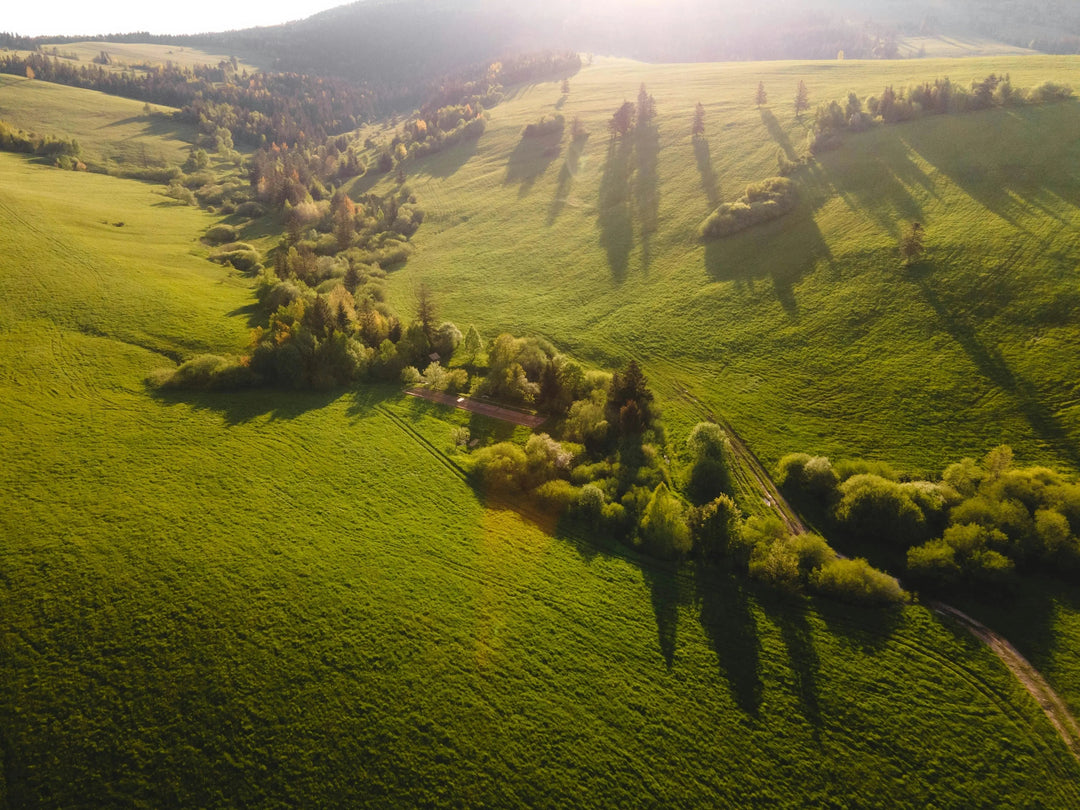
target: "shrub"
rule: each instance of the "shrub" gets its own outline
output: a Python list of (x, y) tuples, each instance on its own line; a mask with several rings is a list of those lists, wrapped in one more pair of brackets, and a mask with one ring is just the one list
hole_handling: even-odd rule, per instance
[(413, 386), (418, 385), (421, 381), (421, 375), (417, 368), (414, 366), (409, 365), (404, 367), (401, 372), (401, 380), (404, 386)]
[(545, 433), (530, 437), (525, 447), (529, 478), (536, 484), (555, 478), (568, 472), (574, 456), (569, 452), (558, 442)]
[(554, 511), (563, 512), (573, 508), (577, 503), (581, 492), (568, 481), (558, 479), (545, 482), (535, 489), (534, 495), (539, 503), (547, 509)]
[(732, 546), (737, 545), (741, 530), (741, 514), (733, 499), (726, 495), (721, 495), (710, 502), (692, 511), (690, 521), (695, 549), (705, 558), (714, 559), (728, 554)]
[(583, 516), (595, 521), (599, 519), (602, 511), (606, 503), (606, 497), (602, 489), (594, 484), (589, 483), (580, 488), (577, 504), (579, 511)]
[(723, 204), (705, 220), (700, 229), (701, 238), (708, 240), (728, 236), (758, 224), (764, 223), (781, 217), (793, 210), (797, 202), (797, 194), (795, 185), (790, 179), (783, 177), (773, 177), (759, 183), (751, 184), (742, 198), (734, 202)]
[(855, 603), (879, 605), (900, 603), (906, 600), (907, 596), (896, 579), (874, 568), (865, 559), (833, 559), (810, 575), (810, 585), (817, 592)]
[(250, 249), (238, 249), (225, 251), (216, 253), (212, 258), (216, 261), (222, 264), (229, 264), (241, 272), (253, 272), (261, 267), (261, 256), (257, 251)]
[(230, 390), (253, 386), (260, 382), (257, 376), (237, 358), (205, 354), (198, 356), (183, 363), (160, 384), (164, 388), (213, 391)]
[(564, 116), (558, 114), (549, 120), (546, 116), (542, 116), (537, 122), (528, 124), (524, 129), (522, 135), (526, 138), (542, 137), (548, 135), (560, 134), (564, 131), (565, 121)]
[(923, 513), (901, 485), (872, 474), (859, 474), (848, 479), (838, 488), (841, 498), (835, 509), (835, 518), (849, 534), (898, 545), (909, 546), (925, 540), (926, 522)]
[(472, 455), (475, 461), (474, 470), (484, 484), (493, 490), (508, 493), (521, 492), (526, 481), (527, 467), (527, 459), (524, 450), (515, 444), (508, 442), (502, 442), (479, 450)]
[(839, 477), (828, 458), (821, 456), (813, 457), (803, 453), (785, 455), (778, 464), (777, 479), (780, 486), (803, 491), (821, 500), (828, 500), (832, 498), (839, 482)]
[(797, 556), (801, 578), (808, 579), (811, 574), (837, 558), (837, 554), (821, 536), (810, 533), (792, 536), (790, 543)]
[(760, 541), (754, 546), (750, 556), (748, 568), (750, 577), (782, 590), (793, 591), (798, 589), (800, 580), (799, 557), (794, 547), (784, 537)]
[(1042, 103), (1065, 100), (1069, 99), (1073, 97), (1073, 89), (1067, 85), (1063, 85), (1050, 81), (1046, 81), (1031, 89), (1029, 96), (1031, 100), (1036, 103)]
[(258, 202), (250, 201), (242, 203), (236, 207), (235, 212), (238, 216), (249, 218), (256, 218), (264, 216), (266, 212), (265, 208)]
[(665, 483), (660, 483), (653, 492), (645, 509), (641, 521), (641, 535), (647, 550), (656, 556), (664, 558), (672, 558), (684, 555), (689, 552), (692, 546), (692, 538), (683, 514), (683, 506), (677, 497), (670, 492)]

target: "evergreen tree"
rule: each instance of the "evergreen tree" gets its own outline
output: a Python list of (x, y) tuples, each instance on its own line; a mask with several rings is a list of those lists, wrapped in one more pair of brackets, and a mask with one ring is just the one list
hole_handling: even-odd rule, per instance
[(699, 101), (696, 106), (692, 126), (692, 135), (695, 137), (700, 137), (704, 135), (705, 129), (705, 108)]
[(756, 93), (755, 100), (758, 107), (761, 107), (767, 103), (767, 96), (765, 87), (762, 81), (759, 81)]
[(920, 222), (915, 221), (911, 223), (902, 236), (900, 243), (900, 252), (906, 268), (918, 261), (924, 251), (924, 230)]
[(425, 283), (421, 283), (416, 293), (416, 318), (421, 327), (429, 345), (433, 342), (434, 331), (436, 326), (436, 308), (429, 288)]
[(632, 127), (634, 122), (635, 106), (632, 102), (624, 102), (615, 113), (609, 123), (609, 128), (613, 138), (626, 135)]
[(801, 113), (810, 108), (808, 91), (804, 81), (800, 80), (797, 88), (797, 92), (794, 101), (796, 116), (801, 118)]

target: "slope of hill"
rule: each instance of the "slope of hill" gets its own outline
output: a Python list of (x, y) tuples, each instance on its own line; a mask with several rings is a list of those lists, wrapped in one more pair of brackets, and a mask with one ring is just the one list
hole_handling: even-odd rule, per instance
[(103, 169), (119, 165), (131, 168), (148, 168), (180, 165), (184, 162), (196, 136), (194, 127), (166, 116), (174, 110), (160, 106), (153, 108), (157, 114), (147, 115), (143, 103), (106, 94), (0, 74), (0, 119), (19, 128), (39, 134), (76, 138), (82, 148), (83, 159), (90, 165)]
[[(416, 256), (392, 283), (398, 301), (422, 278), (436, 290), (448, 316), (487, 334), (539, 332), (571, 352), (608, 366), (637, 356), (664, 393), (670, 423), (682, 434), (701, 416), (696, 400), (730, 420), (768, 463), (793, 450), (885, 459), (902, 469), (936, 471), (950, 461), (1010, 440), (1022, 459), (1077, 469), (1077, 295), (1076, 131), (1080, 106), (1073, 103), (929, 119), (852, 136), (797, 177), (802, 203), (788, 218), (703, 247), (696, 227), (719, 201), (738, 198), (746, 184), (777, 173), (777, 151), (793, 156), (803, 147), (809, 119), (796, 120), (790, 99), (803, 78), (816, 102), (947, 75), (960, 82), (1008, 70), (1019, 87), (1050, 78), (1080, 83), (1080, 62), (1060, 57), (934, 62), (653, 66), (615, 60), (601, 60), (574, 78), (564, 99), (556, 82), (528, 87), (495, 109), (485, 138), (409, 167), (409, 183), (429, 209)], [(623, 99), (634, 99), (642, 82), (656, 99), (658, 140), (644, 148), (610, 147), (606, 123)], [(519, 136), (525, 124), (556, 112), (583, 120), (593, 134), (584, 145), (545, 145)], [(904, 272), (896, 248), (901, 225), (916, 218), (926, 225), (931, 250), (920, 270)], [(696, 148), (689, 134), (694, 104), (705, 104), (707, 148)], [(757, 81), (764, 81), (771, 102), (759, 110), (752, 102)]]
[(746, 7), (703, 0), (636, 0), (583, 3), (566, 0), (526, 4), (501, 0), (363, 0), (284, 25), (213, 34), (182, 40), (210, 49), (264, 53), (280, 69), (336, 74), (371, 82), (404, 82), (452, 71), (514, 51), (551, 48), (620, 56), (655, 62), (834, 58), (840, 50), (850, 58), (891, 58), (920, 52), (903, 45), (905, 37), (924, 37), (929, 55), (972, 55), (970, 45), (957, 48), (956, 40), (978, 41), (982, 53), (1016, 52), (1020, 48), (1069, 53), (1080, 50), (1080, 17), (1066, 0), (1043, 1), (1034, 10), (1030, 4), (999, 0), (956, 3), (937, 0), (902, 5), (884, 0), (819, 0), (813, 3), (767, 0)]
[(1035, 705), (987, 650), (913, 606), (889, 615), (815, 600), (778, 598), (720, 574), (677, 572), (599, 548), (483, 504), (439, 451), (454, 416), (380, 388), (331, 395), (270, 392), (159, 398), (149, 395), (143, 379), (169, 355), (235, 350), (245, 341), (247, 284), (206, 262), (195, 239), (211, 220), (194, 209), (167, 204), (146, 184), (48, 169), (7, 154), (0, 157), (0, 321), (0, 467), (3, 615), (0, 625), (0, 743), (7, 805), (411, 805), (452, 803), (509, 806), (844, 803), (955, 807), (1023, 801), (1064, 808), (1080, 802), (1080, 773)]

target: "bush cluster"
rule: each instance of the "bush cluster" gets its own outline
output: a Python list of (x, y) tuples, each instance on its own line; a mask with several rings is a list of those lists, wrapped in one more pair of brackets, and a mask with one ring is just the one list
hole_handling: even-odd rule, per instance
[(782, 458), (778, 473), (783, 486), (811, 497), (824, 505), (839, 531), (851, 537), (904, 550), (908, 574), (919, 584), (940, 589), (959, 587), (998, 591), (1010, 589), (1024, 570), (1041, 569), (1071, 578), (1080, 573), (1080, 485), (1047, 468), (1014, 468), (1011, 449), (1004, 445), (991, 451), (981, 463), (968, 457), (947, 467), (939, 480), (902, 480), (885, 465), (849, 463), (833, 468), (827, 459), (798, 453)]
[(534, 138), (552, 135), (561, 135), (565, 127), (565, 119), (563, 115), (558, 114), (551, 118), (543, 116), (536, 122), (526, 125), (522, 133), (522, 137), (527, 138)]
[(723, 204), (705, 220), (700, 229), (700, 236), (706, 240), (729, 236), (756, 225), (777, 219), (793, 210), (797, 202), (796, 186), (790, 179), (783, 177), (774, 177), (748, 186), (743, 197), (734, 202)]
[(1074, 94), (1070, 87), (1052, 82), (1045, 82), (1033, 88), (1014, 88), (1008, 74), (1001, 76), (992, 73), (983, 79), (973, 81), (969, 87), (953, 83), (948, 77), (896, 90), (891, 85), (885, 88), (879, 97), (871, 96), (864, 101), (851, 92), (844, 102), (833, 100), (818, 107), (810, 140), (810, 152), (818, 153), (837, 147), (842, 133), (862, 131), (877, 123), (890, 124), (913, 120), (928, 115), (955, 114), (998, 107), (1046, 103), (1070, 99)]

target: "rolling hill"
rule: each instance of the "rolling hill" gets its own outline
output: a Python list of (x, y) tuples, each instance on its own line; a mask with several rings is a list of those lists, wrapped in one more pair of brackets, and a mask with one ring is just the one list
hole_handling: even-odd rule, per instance
[[(56, 170), (0, 153), (0, 491), (4, 617), (0, 624), (0, 805), (18, 806), (603, 805), (1076, 806), (1080, 771), (1043, 714), (987, 648), (917, 604), (886, 612), (767, 591), (721, 571), (658, 563), (482, 499), (462, 478), (446, 437), (462, 423), (485, 440), (521, 436), (503, 425), (405, 398), (391, 385), (325, 393), (161, 394), (145, 380), (180, 357), (242, 351), (253, 319), (251, 280), (210, 263), (199, 238), (215, 219), (134, 181)], [(484, 137), (404, 168), (428, 215), (408, 265), (390, 275), (391, 298), (404, 307), (418, 280), (431, 285), (443, 315), (484, 331), (542, 334), (583, 360), (610, 367), (636, 356), (660, 394), (673, 443), (709, 411), (732, 421), (766, 463), (793, 449), (874, 457), (920, 471), (1008, 439), (1026, 460), (1076, 469), (1075, 361), (1076, 102), (927, 120), (853, 136), (798, 175), (801, 206), (786, 219), (704, 247), (696, 227), (715, 206), (777, 170), (777, 150), (800, 150), (807, 124), (794, 118), (788, 98), (803, 77), (815, 102), (950, 73), (959, 82), (1006, 70), (1017, 85), (1076, 80), (1076, 59), (1014, 58), (985, 61), (658, 66), (602, 58), (573, 78), (565, 99), (556, 82), (518, 88), (493, 113)], [(1076, 598), (1061, 591), (1029, 606), (1027, 643), (1075, 708)], [(644, 83), (657, 100), (657, 138), (625, 151), (607, 145), (606, 119)], [(522, 126), (554, 112), (581, 117), (593, 133), (583, 148), (521, 141)], [(927, 223), (929, 254), (921, 270), (904, 272), (895, 253), (899, 225), (914, 216)], [(96, 131), (89, 95), (65, 101), (67, 133)], [(694, 150), (689, 126), (695, 102), (705, 104), (707, 149)], [(392, 176), (357, 180), (354, 192), (395, 183)], [(759, 110), (751, 98), (763, 80), (773, 101)]]

